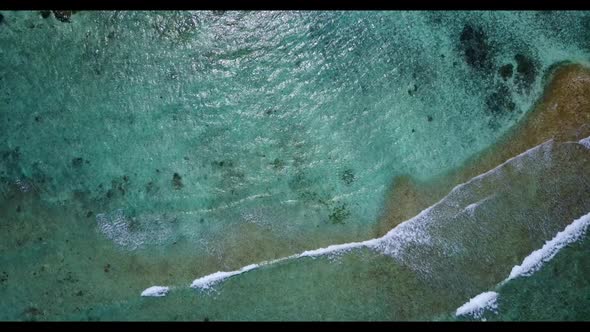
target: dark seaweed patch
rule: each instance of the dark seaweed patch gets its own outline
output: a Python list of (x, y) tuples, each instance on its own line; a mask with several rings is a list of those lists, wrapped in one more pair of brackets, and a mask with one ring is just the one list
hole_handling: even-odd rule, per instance
[(414, 96), (414, 95), (417, 91), (418, 90), (418, 86), (416, 84), (412, 84), (414, 85), (409, 89), (408, 88), (408, 93), (410, 96)]
[(179, 190), (185, 185), (183, 185), (181, 176), (177, 173), (174, 173), (173, 176), (172, 183), (175, 190)]
[(21, 155), (20, 153), (20, 149), (17, 145), (17, 147), (11, 150), (5, 151), (2, 152), (2, 159), (9, 162), (18, 162), (18, 159), (19, 161)]
[(341, 204), (343, 205), (336, 206), (332, 211), (329, 216), (329, 219), (330, 223), (335, 224), (344, 224), (346, 219), (350, 216), (350, 212), (347, 208), (345, 204)]
[(127, 182), (123, 182), (119, 179), (113, 179), (111, 183), (111, 187), (113, 190), (117, 190), (123, 195), (125, 195), (128, 188), (127, 187)]
[(55, 18), (62, 22), (69, 23), (71, 23), (71, 19), (72, 11), (67, 10), (65, 11), (53, 10), (53, 15), (54, 13)]
[(498, 72), (501, 78), (505, 81), (512, 77), (513, 73), (513, 65), (511, 64), (507, 64), (500, 67)]
[(486, 109), (488, 113), (494, 116), (501, 116), (507, 113), (515, 110), (516, 106), (512, 98), (511, 90), (504, 84), (502, 84), (496, 88), (496, 90), (487, 97), (485, 102), (486, 104)]
[(270, 164), (272, 165), (273, 169), (278, 170), (282, 170), (285, 166), (285, 165), (284, 161), (278, 158), (275, 158)]
[(464, 59), (469, 66), (477, 70), (489, 70), (491, 67), (491, 46), (485, 33), (482, 28), (474, 26), (470, 24), (466, 24), (463, 29), (460, 35), (460, 39), (461, 49), (463, 53)]
[(80, 168), (84, 163), (84, 159), (80, 157), (77, 157), (72, 159), (71, 163), (74, 168)]
[(213, 161), (212, 164), (213, 166), (218, 167), (232, 167), (234, 166), (233, 161), (229, 160), (222, 160), (220, 161)]
[(151, 181), (146, 184), (145, 192), (150, 193), (154, 191), (154, 186), (155, 186), (153, 182)]
[(35, 307), (29, 307), (23, 311), (24, 314), (30, 316), (37, 316), (45, 314), (43, 312), (43, 311)]
[(514, 58), (517, 62), (516, 75), (515, 79), (520, 92), (524, 92), (528, 93), (538, 74), (538, 69), (539, 65), (537, 61), (526, 56), (521, 54), (517, 54)]
[(354, 182), (355, 178), (355, 176), (352, 169), (346, 169), (341, 175), (341, 179), (346, 185), (350, 185)]

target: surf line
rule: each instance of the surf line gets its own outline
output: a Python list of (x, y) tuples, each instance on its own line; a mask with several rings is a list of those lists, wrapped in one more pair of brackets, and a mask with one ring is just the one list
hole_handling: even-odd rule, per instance
[[(378, 238), (365, 241), (348, 243), (335, 245), (331, 245), (327, 247), (313, 250), (305, 251), (301, 253), (273, 260), (265, 261), (255, 264), (251, 264), (234, 271), (220, 271), (195, 279), (189, 287), (197, 289), (206, 290), (230, 277), (254, 270), (264, 266), (275, 264), (284, 261), (302, 258), (305, 257), (315, 257), (337, 252), (347, 251), (353, 249), (363, 247), (374, 247), (378, 245), (383, 238)], [(152, 297), (161, 297), (166, 295), (169, 291), (171, 287), (163, 286), (153, 286), (148, 288), (141, 293), (141, 296)]]
[[(560, 250), (577, 241), (585, 235), (590, 225), (590, 213), (587, 214), (575, 220), (561, 231), (556, 234), (551, 240), (545, 242), (542, 248), (534, 251), (524, 258), (521, 264), (513, 267), (508, 277), (498, 284), (495, 288), (501, 287), (509, 281), (516, 278), (530, 276), (539, 270), (546, 263), (553, 259)], [(498, 292), (490, 291), (479, 294), (457, 309), (455, 315), (458, 316), (470, 315), (476, 318), (480, 318), (486, 309), (497, 310), (497, 304)]]
[[(360, 242), (353, 242), (328, 246), (328, 247), (305, 251), (301, 253), (255, 264), (251, 264), (234, 271), (220, 271), (195, 279), (190, 286), (192, 288), (206, 290), (230, 277), (254, 270), (264, 266), (275, 264), (284, 261), (297, 259), (307, 257), (317, 257), (333, 253), (349, 251), (349, 250), (364, 247), (379, 250), (388, 239), (400, 234), (406, 232), (404, 225), (408, 225), (427, 216), (431, 210), (445, 200), (446, 196), (438, 202), (422, 211), (414, 217), (401, 223), (379, 238), (375, 238)], [(142, 292), (140, 296), (151, 297), (159, 297), (166, 296), (171, 289), (169, 286), (152, 286)]]
[[(247, 265), (237, 270), (231, 271), (220, 271), (195, 279), (190, 286), (192, 288), (206, 290), (228, 278), (269, 265), (288, 260), (297, 259), (305, 257), (314, 257), (364, 247), (375, 249), (380, 249), (384, 243), (390, 238), (397, 236), (403, 236), (406, 230), (406, 226), (410, 225), (427, 217), (430, 211), (447, 199), (448, 195), (446, 195), (433, 205), (423, 210), (417, 215), (401, 223), (392, 229), (382, 237), (359, 242), (355, 242), (333, 245), (323, 248), (307, 251), (302, 253), (260, 263)], [(488, 171), (478, 175), (466, 182), (456, 186), (451, 190), (449, 194), (460, 189), (466, 185), (498, 170), (513, 161), (527, 154), (547, 148), (551, 148), (555, 139), (550, 139), (515, 156), (510, 158), (499, 165)], [(164, 296), (169, 292), (171, 288), (166, 286), (152, 286), (142, 292), (140, 296), (153, 296), (160, 297)], [(575, 143), (581, 144), (590, 150), (590, 136)], [(533, 264), (525, 259), (521, 266), (528, 266)], [(514, 279), (515, 270), (518, 266), (513, 269), (511, 275)], [(575, 221), (583, 219), (585, 223), (590, 222), (583, 217)], [(568, 230), (567, 226), (564, 232)], [(519, 272), (521, 274), (525, 272)]]

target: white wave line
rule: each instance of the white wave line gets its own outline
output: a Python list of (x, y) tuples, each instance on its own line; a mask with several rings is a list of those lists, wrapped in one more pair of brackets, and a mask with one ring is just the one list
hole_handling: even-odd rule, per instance
[[(502, 286), (512, 279), (529, 276), (538, 271), (545, 263), (550, 261), (561, 249), (577, 241), (585, 235), (590, 225), (590, 213), (589, 213), (575, 220), (562, 231), (557, 233), (553, 238), (545, 243), (543, 247), (533, 252), (523, 259), (522, 263), (513, 267), (509, 276), (497, 285), (496, 289)], [(473, 298), (462, 306), (457, 309), (456, 316), (469, 314), (477, 318), (481, 317), (484, 310), (488, 307), (495, 309), (497, 308), (496, 301), (498, 294), (494, 292), (484, 292)], [(495, 294), (492, 299), (492, 293)]]

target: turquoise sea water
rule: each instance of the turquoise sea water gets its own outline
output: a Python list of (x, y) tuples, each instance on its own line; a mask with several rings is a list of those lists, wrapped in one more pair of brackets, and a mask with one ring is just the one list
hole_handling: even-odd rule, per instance
[[(505, 178), (488, 176), (479, 190), (467, 185), (447, 198), (426, 229), (410, 230), (411, 237), (435, 240), (391, 253), (401, 240), (376, 251), (364, 247), (343, 254), (288, 260), (236, 276), (205, 292), (187, 287), (195, 278), (338, 243), (374, 239), (385, 196), (397, 175), (408, 175), (422, 182), (438, 178), (493, 144), (527, 113), (541, 94), (548, 68), (563, 61), (586, 62), (590, 59), (590, 13), (577, 12), (78, 12), (65, 22), (33, 12), (3, 12), (0, 27), (0, 251), (0, 320), (227, 319), (231, 320), (454, 319), (454, 310), (477, 294), (494, 288), (523, 258), (588, 211), (588, 160), (582, 145), (560, 145), (530, 159)], [(513, 280), (499, 288), (499, 312), (486, 319), (587, 319), (588, 285), (583, 276), (588, 270), (584, 240), (562, 252), (532, 277)], [(140, 292), (153, 284), (176, 287), (164, 298), (140, 298)], [(547, 298), (541, 290), (557, 280), (559, 296)], [(483, 202), (475, 215), (456, 216), (471, 203)]]

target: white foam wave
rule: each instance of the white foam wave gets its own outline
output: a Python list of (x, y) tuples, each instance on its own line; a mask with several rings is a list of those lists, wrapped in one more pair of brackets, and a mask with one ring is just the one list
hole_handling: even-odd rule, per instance
[(253, 264), (246, 266), (234, 271), (219, 271), (199, 278), (194, 280), (191, 285), (192, 288), (208, 289), (222, 281), (230, 277), (250, 271), (266, 265), (276, 264), (276, 263), (287, 260), (305, 257), (316, 257), (338, 252), (346, 251), (357, 248), (364, 247), (371, 247), (376, 246), (379, 242), (379, 238), (366, 241), (341, 244), (337, 245), (333, 245), (323, 248), (303, 252), (303, 253), (264, 262), (257, 264)]
[(586, 137), (588, 138), (585, 138), (579, 141), (580, 145), (581, 144), (588, 149), (590, 149), (590, 137)]
[(298, 258), (303, 257), (313, 257), (325, 255), (338, 252), (346, 251), (357, 248), (364, 247), (373, 247), (379, 244), (380, 238), (375, 238), (377, 239), (373, 239), (361, 242), (355, 242), (335, 245), (331, 245), (327, 247), (308, 251), (306, 251), (298, 255), (294, 255)]
[(524, 259), (521, 265), (514, 266), (509, 276), (505, 281), (505, 282), (520, 276), (529, 276), (541, 268), (544, 263), (550, 260), (564, 247), (575, 242), (585, 234), (590, 224), (590, 213), (588, 213), (573, 222), (560, 232), (551, 240), (546, 242), (542, 248), (533, 252)]
[(480, 318), (486, 310), (497, 310), (497, 301), (498, 293), (491, 291), (489, 292), (485, 292), (478, 295), (471, 299), (456, 310), (456, 316), (470, 315), (476, 318)]
[(214, 273), (194, 280), (191, 285), (192, 288), (208, 289), (212, 286), (219, 282), (232, 276), (240, 274), (257, 268), (262, 265), (256, 264), (252, 264), (238, 269), (240, 270), (225, 272), (227, 271), (219, 271)]
[(161, 297), (165, 296), (168, 292), (169, 291), (169, 287), (161, 286), (153, 286), (144, 290), (141, 294), (141, 296), (146, 297)]
[[(515, 278), (525, 276), (530, 276), (541, 268), (543, 264), (549, 261), (563, 248), (570, 244), (575, 242), (584, 236), (590, 224), (590, 213), (589, 213), (575, 220), (562, 231), (557, 234), (552, 240), (546, 242), (542, 248), (534, 251), (524, 259), (521, 265), (514, 266), (508, 278), (501, 282), (498, 287)], [(484, 311), (488, 309), (497, 310), (497, 293), (491, 291), (482, 293), (472, 299), (457, 309), (456, 316), (470, 314), (476, 318), (480, 318)]]

